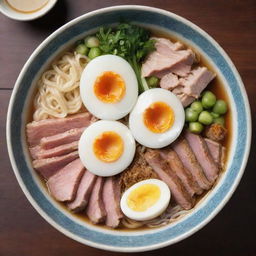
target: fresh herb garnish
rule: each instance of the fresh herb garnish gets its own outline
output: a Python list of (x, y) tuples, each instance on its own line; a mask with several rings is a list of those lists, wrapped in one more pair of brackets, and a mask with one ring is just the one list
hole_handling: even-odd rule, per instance
[(128, 61), (133, 68), (137, 77), (138, 82), (139, 86), (139, 91), (142, 92), (150, 88), (149, 87), (144, 77), (141, 76), (141, 64), (145, 57), (156, 48), (154, 47), (155, 41), (150, 39), (150, 32), (143, 28), (133, 24), (127, 23), (120, 23), (115, 29), (109, 28), (100, 28), (99, 32), (96, 35), (100, 43), (99, 47), (104, 54), (113, 54), (122, 57)]

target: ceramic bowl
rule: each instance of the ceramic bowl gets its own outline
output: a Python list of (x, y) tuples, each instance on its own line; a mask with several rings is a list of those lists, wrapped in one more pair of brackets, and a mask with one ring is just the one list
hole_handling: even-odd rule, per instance
[[(12, 166), (20, 186), (28, 199), (41, 216), (53, 226), (68, 237), (90, 246), (111, 251), (132, 252), (151, 250), (170, 245), (188, 237), (204, 226), (220, 211), (230, 198), (239, 183), (245, 168), (249, 152), (251, 139), (251, 121), (249, 104), (243, 83), (233, 63), (217, 42), (201, 29), (189, 21), (175, 14), (159, 9), (143, 6), (115, 6), (90, 12), (71, 21), (49, 36), (33, 53), (23, 68), (16, 82), (9, 105), (7, 121), (7, 143)], [(186, 41), (207, 58), (216, 69), (218, 74), (222, 79), (230, 101), (230, 111), (232, 111), (232, 128), (233, 138), (226, 170), (218, 183), (214, 188), (196, 207), (193, 211), (175, 223), (156, 229), (132, 231), (122, 231), (110, 230), (90, 224), (81, 220), (64, 209), (50, 197), (33, 169), (29, 158), (25, 135), (25, 128), (28, 116), (31, 110), (30, 105), (35, 87), (35, 82), (46, 67), (58, 54), (79, 39), (95, 31), (103, 25), (110, 25), (119, 22), (121, 18), (153, 28), (164, 30)]]

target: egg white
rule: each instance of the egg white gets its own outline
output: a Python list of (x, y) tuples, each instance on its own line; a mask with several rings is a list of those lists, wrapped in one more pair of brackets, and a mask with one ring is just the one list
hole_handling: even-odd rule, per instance
[[(133, 135), (138, 142), (143, 145), (150, 148), (160, 148), (164, 147), (168, 145), (176, 139), (180, 134), (183, 128), (185, 120), (185, 116), (184, 109), (180, 101), (176, 95), (165, 89), (159, 88), (155, 88), (146, 91), (140, 95), (135, 106), (130, 114), (129, 119), (129, 127)], [(174, 113), (175, 119), (173, 124), (170, 129), (163, 133), (155, 133), (149, 130), (145, 125), (143, 119), (143, 113), (152, 103), (162, 101), (163, 102), (170, 106)]]
[[(166, 183), (160, 180), (156, 179), (148, 179), (137, 183), (132, 186), (127, 190), (126, 190), (122, 196), (121, 200), (120, 205), (122, 211), (128, 218), (139, 221), (149, 220), (154, 218), (158, 216), (165, 211), (166, 207), (167, 208), (170, 201), (171, 195), (169, 188)], [(127, 204), (127, 199), (131, 192), (135, 189), (145, 184), (152, 184), (157, 185), (160, 190), (160, 196), (156, 203), (146, 210), (142, 212), (132, 210)]]
[[(135, 151), (135, 141), (129, 129), (123, 124), (116, 121), (112, 121), (102, 120), (94, 123), (89, 126), (83, 133), (79, 141), (78, 149), (80, 158), (85, 168), (96, 175), (101, 176), (112, 176), (117, 174), (121, 172), (129, 166), (132, 161), (134, 157)], [(95, 139), (101, 134), (107, 131), (111, 131), (115, 132), (122, 138), (124, 145), (124, 149), (122, 154), (119, 159), (114, 162), (107, 163), (100, 160), (95, 156), (93, 149), (93, 144)]]
[[(112, 120), (117, 120), (127, 115), (131, 110), (135, 104), (138, 96), (138, 84), (136, 76), (134, 71), (128, 62), (122, 58), (114, 55), (102, 55), (90, 61), (85, 68), (82, 74), (80, 82), (80, 93), (83, 103), (88, 110), (99, 119)], [(94, 93), (94, 85), (98, 76), (107, 71), (111, 71), (119, 74), (125, 83), (126, 89), (124, 97), (120, 101), (116, 103), (105, 103), (99, 100)]]

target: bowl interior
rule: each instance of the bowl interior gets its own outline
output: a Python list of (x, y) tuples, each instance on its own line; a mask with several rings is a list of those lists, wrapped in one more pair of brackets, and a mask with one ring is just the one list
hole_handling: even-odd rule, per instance
[[(249, 152), (251, 123), (247, 97), (241, 80), (231, 61), (215, 41), (199, 28), (188, 21), (174, 14), (158, 9), (141, 6), (121, 6), (107, 8), (90, 13), (75, 19), (58, 30), (42, 43), (32, 55), (22, 70), (15, 86), (8, 111), (7, 130), (7, 141), (10, 158), (17, 178), (25, 194), (32, 204), (45, 219), (60, 231), (72, 238), (85, 244), (102, 249), (117, 251), (142, 251), (154, 249), (174, 243), (194, 233), (212, 219), (228, 200), (236, 187), (242, 175)], [(36, 81), (43, 70), (59, 53), (80, 38), (94, 31), (99, 27), (114, 24), (122, 19), (130, 21), (154, 28), (160, 28), (169, 32), (187, 41), (200, 51), (211, 63), (215, 67), (225, 86), (231, 103), (233, 135), (231, 150), (227, 167), (219, 182), (207, 197), (190, 214), (178, 221), (163, 228), (132, 232), (118, 231), (109, 230), (94, 226), (83, 222), (66, 211), (49, 196), (33, 170), (30, 162), (25, 137), (25, 128)]]

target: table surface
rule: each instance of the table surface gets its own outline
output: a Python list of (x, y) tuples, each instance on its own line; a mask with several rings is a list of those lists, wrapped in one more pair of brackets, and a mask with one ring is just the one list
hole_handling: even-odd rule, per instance
[[(0, 164), (1, 168), (0, 173), (0, 256), (23, 255), (31, 255), (35, 256), (44, 255), (77, 255), (125, 255), (121, 253), (106, 252), (85, 246), (66, 237), (51, 226), (33, 209), (19, 187), (11, 168), (6, 147), (5, 131), (6, 115), (9, 99), (16, 79), (24, 63), (36, 47), (53, 31), (68, 21), (80, 15), (99, 8), (121, 4), (137, 4), (154, 6), (168, 10), (184, 17), (195, 23), (211, 35), (225, 50), (233, 61), (242, 77), (250, 100), (253, 122), (253, 130), (256, 129), (255, 119), (256, 107), (256, 67), (255, 63), (256, 53), (256, 0), (228, 0), (224, 1), (216, 0), (193, 0), (189, 1), (181, 0), (153, 0), (149, 1), (143, 0), (108, 0), (88, 1), (78, 0), (74, 1), (60, 0), (52, 11), (42, 18), (31, 22), (19, 22), (9, 19), (0, 13)], [(253, 137), (250, 157), (242, 181), (231, 199), (221, 212), (206, 226), (194, 235), (179, 243), (156, 251), (142, 253), (138, 255), (184, 255), (188, 253), (192, 255), (233, 255), (256, 255), (256, 174), (255, 165), (256, 139)]]

